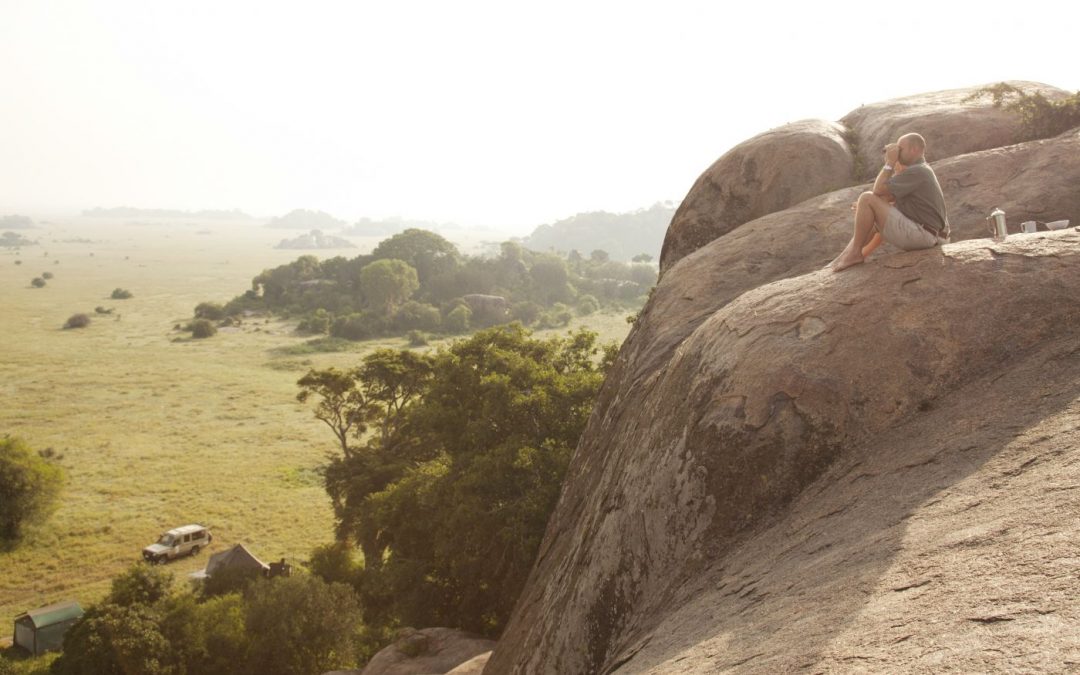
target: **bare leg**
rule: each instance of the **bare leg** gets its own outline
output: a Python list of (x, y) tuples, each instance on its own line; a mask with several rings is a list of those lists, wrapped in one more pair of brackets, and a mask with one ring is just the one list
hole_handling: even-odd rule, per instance
[(856, 211), (854, 221), (853, 236), (845, 248), (831, 265), (834, 272), (838, 272), (863, 262), (865, 257), (863, 249), (869, 245), (877, 232), (884, 225), (889, 206), (885, 200), (871, 192), (864, 192), (860, 196), (856, 205)]

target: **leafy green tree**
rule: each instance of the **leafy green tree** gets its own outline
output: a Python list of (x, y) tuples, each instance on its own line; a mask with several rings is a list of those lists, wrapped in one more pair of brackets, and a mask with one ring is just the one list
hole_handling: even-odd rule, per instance
[(331, 543), (317, 547), (312, 551), (309, 566), (311, 573), (327, 582), (336, 582), (350, 584), (355, 584), (357, 575), (362, 567), (355, 558), (353, 545), (347, 540), (338, 540)]
[(174, 579), (172, 574), (158, 567), (150, 565), (144, 562), (137, 562), (128, 567), (126, 571), (112, 580), (111, 590), (106, 602), (122, 607), (127, 607), (135, 605), (152, 605), (168, 597), (171, 592)]
[(425, 290), (424, 299), (431, 299), (428, 294), (431, 288), (430, 283), (436, 277), (444, 276), (455, 269), (459, 262), (460, 254), (455, 246), (443, 237), (433, 232), (417, 228), (409, 228), (380, 242), (372, 252), (371, 257), (376, 260), (385, 259), (395, 259), (404, 261), (416, 270), (420, 286)]
[(649, 254), (644, 253), (640, 253), (632, 257), (632, 262), (637, 263), (648, 263), (653, 260), (653, 256)]
[[(431, 357), (406, 350), (380, 349), (366, 356), (360, 367), (345, 372), (332, 368), (321, 371), (311, 371), (297, 382), (301, 389), (297, 399), (303, 403), (313, 396), (319, 398), (314, 414), (332, 430), (342, 450), (341, 456), (332, 459), (325, 472), (325, 485), (335, 511), (339, 537), (359, 541), (367, 567), (376, 567), (381, 563), (385, 546), (378, 530), (365, 515), (367, 496), (381, 490), (398, 478), (409, 464), (428, 456), (409, 434), (399, 433), (406, 421), (405, 412), (426, 388), (431, 377)], [(361, 445), (359, 440), (370, 427), (378, 432)]]
[(548, 254), (535, 259), (530, 271), (530, 275), (533, 287), (533, 298), (544, 304), (568, 299), (571, 295), (568, 285), (569, 276), (565, 262), (557, 256)]
[(336, 437), (345, 458), (352, 458), (353, 450), (349, 443), (350, 436), (358, 438), (367, 430), (367, 426), (377, 415), (378, 409), (374, 401), (370, 400), (359, 379), (360, 369), (342, 371), (332, 367), (321, 371), (311, 370), (297, 382), (301, 389), (297, 396), (298, 402), (305, 403), (313, 395), (319, 397), (314, 416), (328, 426)]
[(365, 266), (360, 273), (360, 284), (369, 306), (376, 309), (382, 309), (386, 315), (392, 314), (395, 308), (409, 299), (419, 286), (416, 270), (406, 262), (398, 259), (380, 259)]
[(12, 544), (21, 537), (26, 527), (44, 521), (55, 509), (63, 481), (61, 468), (33, 450), (21, 438), (5, 437), (0, 440), (0, 544)]
[(472, 310), (464, 303), (453, 308), (447, 315), (443, 322), (444, 329), (451, 333), (463, 333), (469, 330), (472, 318)]
[(141, 604), (126, 606), (107, 603), (92, 607), (68, 629), (63, 641), (63, 653), (52, 665), (52, 672), (57, 675), (84, 675), (91, 672), (97, 675), (126, 675), (134, 673), (149, 675), (164, 675), (173, 671), (169, 664), (172, 659), (170, 647), (159, 627), (162, 617), (156, 608)]
[(434, 306), (414, 301), (408, 301), (398, 309), (393, 318), (393, 324), (398, 330), (407, 331), (412, 330), (435, 331), (439, 329), (441, 322), (441, 317), (438, 309)]
[(170, 652), (172, 671), (178, 675), (232, 675), (245, 671), (248, 642), (245, 626), (245, 609), (241, 594), (232, 593), (200, 601), (190, 594), (174, 596), (167, 601), (160, 626), (161, 633), (171, 647)]
[(329, 584), (315, 577), (298, 574), (288, 577), (280, 577), (254, 584), (245, 592), (245, 627), (249, 640), (247, 666), (250, 672), (307, 675), (354, 666), (356, 647), (361, 620), (360, 604), (352, 588), (339, 582)]
[[(413, 625), (456, 625), (495, 636), (505, 622), (530, 569), (572, 451), (588, 417), (594, 396), (615, 353), (614, 345), (599, 347), (595, 334), (584, 330), (565, 338), (534, 340), (519, 323), (484, 330), (426, 357), (383, 354), (358, 378), (368, 396), (396, 402), (379, 413), (389, 424), (386, 431), (369, 440), (368, 451), (334, 459), (327, 470), (327, 488), (335, 505), (339, 541), (360, 540), (365, 562), (358, 581), (370, 623), (382, 627), (398, 621)], [(367, 383), (386, 382), (392, 396)]]

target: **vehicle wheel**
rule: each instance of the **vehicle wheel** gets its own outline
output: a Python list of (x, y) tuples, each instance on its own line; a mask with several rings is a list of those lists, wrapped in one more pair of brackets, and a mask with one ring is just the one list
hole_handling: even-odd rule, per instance
[(164, 564), (167, 560), (167, 556), (163, 554), (158, 556), (157, 555), (156, 562), (158, 564)]
[(194, 556), (198, 554), (200, 549), (198, 545), (192, 547), (191, 551), (191, 555)]

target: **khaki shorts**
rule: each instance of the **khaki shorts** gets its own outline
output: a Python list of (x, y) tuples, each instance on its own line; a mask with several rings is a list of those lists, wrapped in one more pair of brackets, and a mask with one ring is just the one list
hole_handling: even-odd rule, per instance
[(904, 215), (894, 206), (890, 206), (885, 223), (881, 230), (882, 237), (887, 242), (905, 251), (925, 249), (949, 242), (947, 238), (935, 236)]

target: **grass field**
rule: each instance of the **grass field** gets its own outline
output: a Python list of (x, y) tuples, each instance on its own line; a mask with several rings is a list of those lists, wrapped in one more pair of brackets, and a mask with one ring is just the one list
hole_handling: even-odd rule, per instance
[[(179, 578), (204, 566), (207, 555), (241, 541), (266, 562), (283, 558), (302, 564), (313, 547), (331, 540), (332, 513), (316, 471), (335, 446), (331, 435), (296, 398), (295, 381), (310, 367), (354, 364), (365, 351), (377, 346), (405, 347), (404, 339), (359, 343), (355, 351), (340, 353), (287, 353), (305, 341), (284, 321), (249, 320), (208, 340), (192, 340), (172, 326), (190, 319), (193, 307), (203, 300), (225, 301), (249, 287), (251, 278), (263, 269), (293, 260), (303, 252), (272, 249), (276, 242), (297, 232), (262, 228), (250, 223), (165, 222), (133, 224), (69, 218), (23, 232), (40, 243), (16, 253), (0, 249), (0, 314), (3, 318), (0, 363), (0, 433), (21, 436), (35, 449), (54, 448), (67, 476), (58, 512), (14, 550), (0, 553), (0, 636), (10, 635), (11, 619), (22, 611), (58, 600), (76, 599), (85, 607), (103, 597), (111, 580), (165, 529), (193, 522), (211, 525), (215, 539), (208, 552), (169, 564)], [(588, 324), (606, 340), (622, 341), (630, 328), (621, 313), (593, 315), (570, 325)], [(82, 330), (61, 330), (66, 318), (77, 311), (92, 315), (92, 324)], [(55, 275), (43, 289), (31, 288), (30, 279), (47, 271)], [(115, 287), (128, 288), (135, 296), (127, 300), (108, 299)], [(374, 246), (374, 238), (356, 250), (340, 252), (351, 257)], [(115, 309), (113, 315), (94, 315), (97, 305)]]

